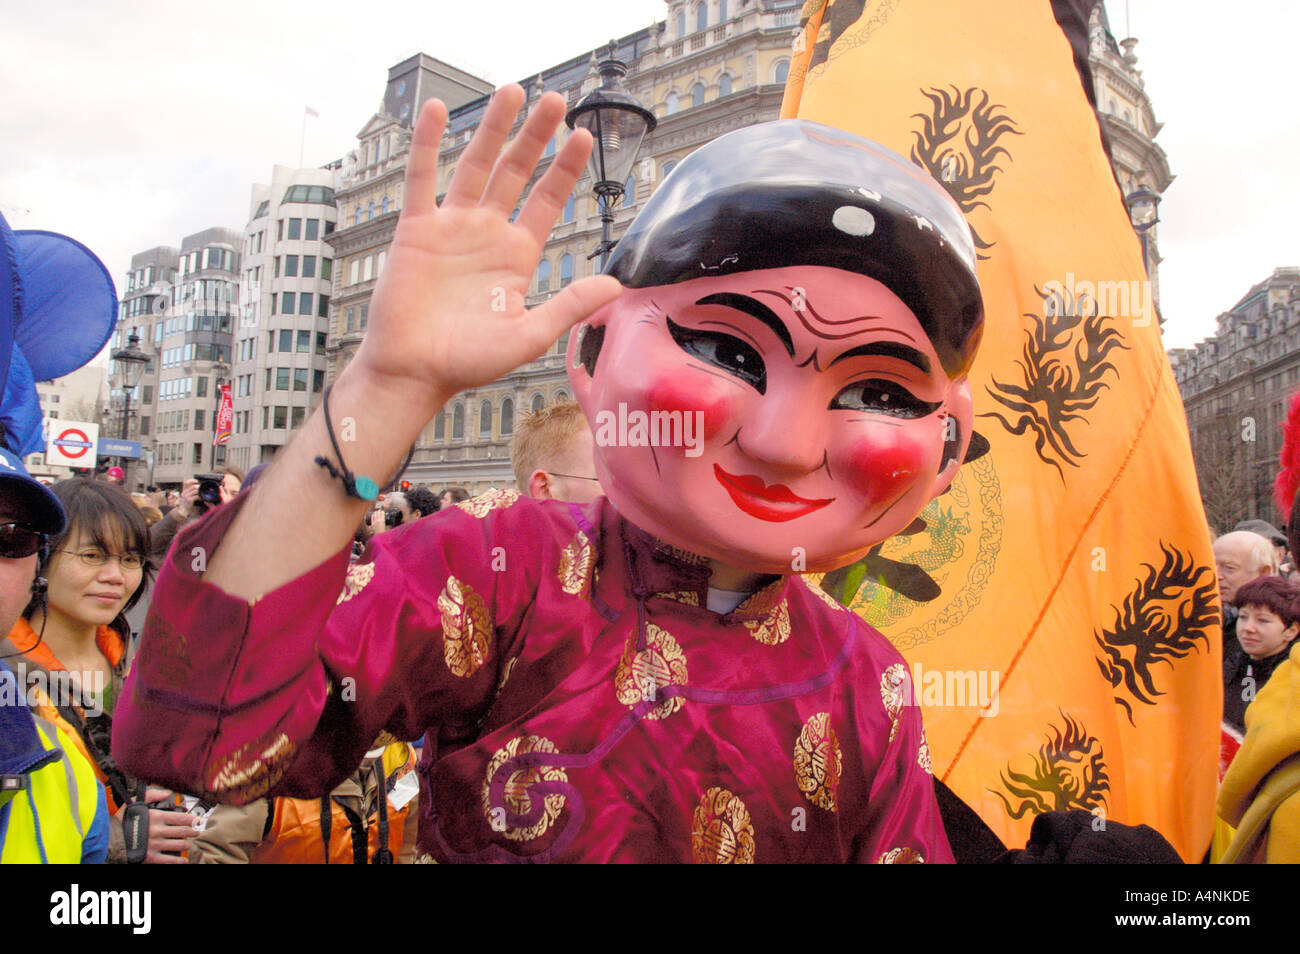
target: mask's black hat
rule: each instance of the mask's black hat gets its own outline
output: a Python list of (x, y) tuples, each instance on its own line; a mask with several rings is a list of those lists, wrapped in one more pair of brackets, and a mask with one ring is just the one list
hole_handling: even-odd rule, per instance
[(799, 265), (827, 266), (866, 275), (883, 283), (914, 312), (949, 374), (967, 370), (977, 348), (984, 308), (976, 276), (973, 241), (961, 210), (938, 182), (917, 166), (883, 146), (841, 130), (802, 120), (781, 120), (740, 129), (708, 143), (685, 158), (655, 192), (612, 253), (605, 271), (630, 288), (666, 285), (704, 277)]

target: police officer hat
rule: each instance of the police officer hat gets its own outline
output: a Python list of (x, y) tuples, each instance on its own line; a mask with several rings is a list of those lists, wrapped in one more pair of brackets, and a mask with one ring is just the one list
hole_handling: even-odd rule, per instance
[(802, 120), (780, 120), (743, 128), (713, 140), (683, 159), (646, 204), (610, 256), (606, 271), (627, 287), (651, 287), (711, 276), (798, 265), (828, 266), (862, 274), (882, 282), (916, 314), (949, 375), (967, 369), (977, 347), (983, 316), (972, 238), (962, 212), (938, 182), (903, 157), (871, 141), (825, 125)]

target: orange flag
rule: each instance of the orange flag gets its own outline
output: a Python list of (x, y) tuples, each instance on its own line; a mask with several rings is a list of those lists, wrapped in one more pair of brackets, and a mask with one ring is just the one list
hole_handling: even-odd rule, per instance
[(917, 524), (874, 550), (849, 583), (865, 578), (850, 604), (904, 651), (925, 719), (936, 773), (1012, 847), (1023, 847), (1034, 815), (1046, 810), (1086, 809), (1098, 830), (1109, 821), (1152, 825), (1189, 861), (1200, 861), (1212, 829), (1221, 702), (1219, 605), (1210, 536), (1200, 502), (1183, 409), (1166, 357), (1139, 250), (1068, 35), (1075, 33), (1085, 62), (1086, 3), (1007, 0), (995, 4), (921, 0), (808, 0), (781, 115), (826, 123), (879, 141), (930, 171), (961, 204), (975, 237), (987, 317), (983, 342), (971, 376), (977, 428), (990, 450), (963, 466), (951, 490), (930, 504)]

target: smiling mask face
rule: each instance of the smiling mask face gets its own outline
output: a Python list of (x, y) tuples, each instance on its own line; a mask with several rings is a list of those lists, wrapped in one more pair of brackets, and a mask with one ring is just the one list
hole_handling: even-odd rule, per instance
[(966, 377), (950, 378), (915, 315), (880, 282), (862, 275), (818, 265), (739, 273), (627, 291), (572, 337), (568, 362), (575, 393), (596, 434), (596, 472), (616, 508), (632, 522), (677, 547), (763, 574), (829, 570), (858, 558), (872, 545), (904, 528), (952, 480), (969, 439), (972, 411)]

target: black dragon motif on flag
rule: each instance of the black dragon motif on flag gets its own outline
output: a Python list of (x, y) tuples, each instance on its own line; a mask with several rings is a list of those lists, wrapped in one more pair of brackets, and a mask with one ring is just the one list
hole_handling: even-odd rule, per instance
[(1011, 770), (1010, 763), (1002, 774), (1002, 781), (1012, 799), (995, 789), (989, 789), (1001, 799), (1009, 815), (1018, 820), (1026, 814), (1079, 809), (1090, 811), (1104, 806), (1110, 785), (1100, 741), (1086, 730), (1082, 724), (1061, 712), (1065, 724), (1062, 730), (1050, 724), (1045, 743), (1040, 746), (1031, 768), (1024, 773)]
[(1119, 373), (1108, 357), (1114, 349), (1128, 350), (1110, 316), (1099, 315), (1096, 299), (1086, 294), (1077, 296), (1065, 286), (1053, 291), (1034, 290), (1044, 300), (1043, 315), (1025, 314), (1033, 323), (1017, 365), (1021, 374), (1021, 381), (1003, 381), (996, 378), (987, 392), (1002, 408), (978, 415), (995, 419), (1013, 435), (1035, 434), (1035, 449), (1041, 461), (1055, 467), (1064, 484), (1063, 462), (1076, 468), (1085, 455), (1077, 448), (1069, 430), (1078, 422), (1087, 420), (1084, 412), (1091, 410), (1109, 385), (1104, 379), (1107, 372)]
[[(1003, 112), (1004, 107), (992, 102), (988, 91), (974, 87), (961, 91), (951, 86), (951, 91), (934, 88), (920, 91), (931, 101), (932, 112), (912, 114), (922, 122), (921, 130), (912, 132), (915, 140), (910, 155), (911, 160), (926, 169), (942, 184), (968, 217), (977, 207), (989, 208), (984, 199), (994, 190), (996, 173), (1002, 171), (997, 162), (1001, 157), (1011, 158), (1010, 151), (998, 141), (1006, 134), (1021, 135), (1014, 120)], [(978, 250), (990, 249), (994, 243), (983, 240), (972, 224), (972, 237)], [(980, 252), (980, 259), (989, 258)]]
[(1117, 691), (1114, 702), (1123, 707), (1133, 725), (1133, 709), (1125, 694), (1141, 704), (1156, 705), (1156, 697), (1163, 694), (1156, 688), (1153, 667), (1158, 663), (1172, 664), (1196, 651), (1199, 643), (1209, 650), (1209, 628), (1220, 620), (1216, 573), (1208, 566), (1197, 566), (1193, 557), (1162, 541), (1163, 565), (1143, 564), (1148, 571), (1119, 606), (1112, 606), (1116, 618), (1110, 627), (1094, 633), (1100, 651), (1097, 660), (1103, 676)]

